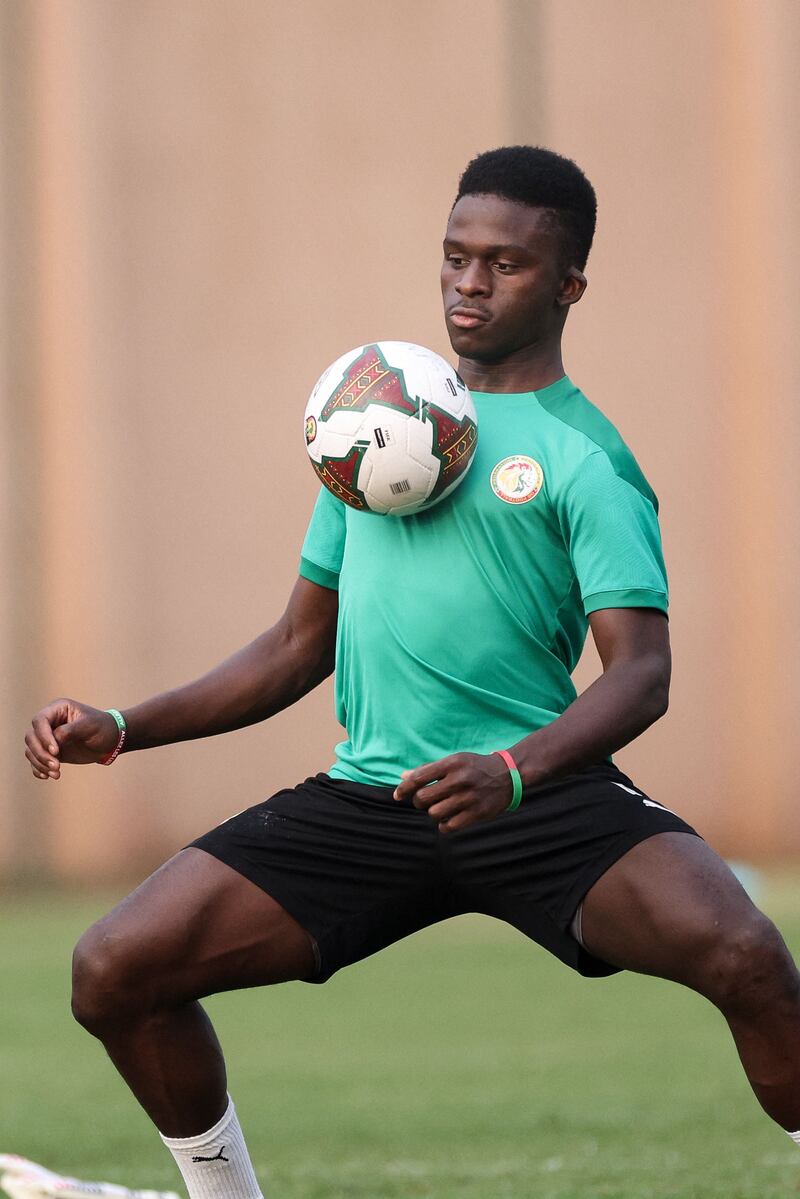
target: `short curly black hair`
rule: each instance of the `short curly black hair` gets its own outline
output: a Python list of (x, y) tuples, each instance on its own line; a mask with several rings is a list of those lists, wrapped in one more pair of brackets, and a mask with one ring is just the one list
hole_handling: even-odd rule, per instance
[(574, 266), (583, 271), (591, 247), (595, 228), (597, 203), (593, 187), (581, 170), (573, 161), (546, 148), (523, 145), (501, 147), (485, 152), (470, 161), (460, 179), (456, 201), (467, 195), (495, 195), (518, 203), (552, 210), (560, 228), (564, 267)]

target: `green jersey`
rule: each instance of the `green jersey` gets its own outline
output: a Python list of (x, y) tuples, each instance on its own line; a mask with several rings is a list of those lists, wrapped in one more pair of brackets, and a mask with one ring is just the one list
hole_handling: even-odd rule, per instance
[(667, 589), (654, 494), (614, 426), (565, 377), (543, 390), (521, 394), (472, 393), (478, 416), (478, 444), (470, 470), (453, 495), (426, 512), (399, 518), (355, 511), (322, 489), (302, 549), (300, 573), (313, 582), (339, 590), (335, 693), (337, 716), (348, 735), (337, 747), (332, 776), (374, 785), (396, 785), (403, 771), (460, 751), (487, 753), (512, 744), (558, 717), (577, 696), (571, 678), (585, 641), (590, 612), (604, 608), (645, 607), (667, 610)]

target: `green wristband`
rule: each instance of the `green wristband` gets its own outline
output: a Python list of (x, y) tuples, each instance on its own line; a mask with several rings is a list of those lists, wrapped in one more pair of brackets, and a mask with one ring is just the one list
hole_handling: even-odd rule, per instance
[(509, 770), (512, 783), (512, 798), (505, 811), (512, 812), (518, 809), (522, 799), (523, 787), (521, 775), (512, 756), (509, 751), (505, 750), (493, 751), (503, 759)]
[(522, 797), (523, 787), (520, 772), (516, 769), (510, 769), (510, 774), (512, 782), (512, 798), (506, 809), (509, 812), (515, 811), (520, 805)]
[(110, 753), (100, 760), (101, 765), (111, 765), (116, 759), (122, 751), (125, 743), (127, 732), (127, 725), (124, 716), (119, 710), (113, 709), (106, 709), (105, 711), (112, 716), (118, 727), (119, 734), (117, 743), (115, 747)]
[(114, 719), (120, 732), (127, 730), (126, 722), (121, 712), (115, 709), (108, 709), (106, 710)]

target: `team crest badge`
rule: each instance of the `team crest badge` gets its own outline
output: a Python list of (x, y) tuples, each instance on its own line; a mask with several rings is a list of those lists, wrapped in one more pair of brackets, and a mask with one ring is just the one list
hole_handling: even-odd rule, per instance
[(317, 432), (317, 423), (313, 415), (307, 417), (305, 424), (305, 438), (308, 445), (315, 439)]
[(491, 472), (490, 481), (494, 493), (503, 501), (512, 504), (525, 503), (535, 498), (542, 486), (544, 479), (542, 468), (539, 463), (530, 457), (521, 454), (507, 457), (501, 460)]

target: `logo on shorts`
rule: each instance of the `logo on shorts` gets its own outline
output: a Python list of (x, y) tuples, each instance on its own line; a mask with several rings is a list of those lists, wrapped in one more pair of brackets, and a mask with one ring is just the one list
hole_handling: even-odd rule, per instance
[(507, 457), (501, 460), (491, 472), (490, 481), (494, 493), (503, 501), (512, 504), (526, 503), (534, 498), (539, 493), (544, 480), (543, 471), (539, 463), (530, 457), (521, 454)]
[(305, 438), (308, 445), (315, 439), (317, 432), (317, 424), (315, 416), (311, 415), (306, 418), (305, 425)]
[(614, 785), (626, 792), (632, 796), (640, 798), (644, 806), (667, 812), (670, 814), (675, 815), (672, 810), (659, 803), (648, 798), (641, 793), (630, 787), (615, 780), (610, 780)]

